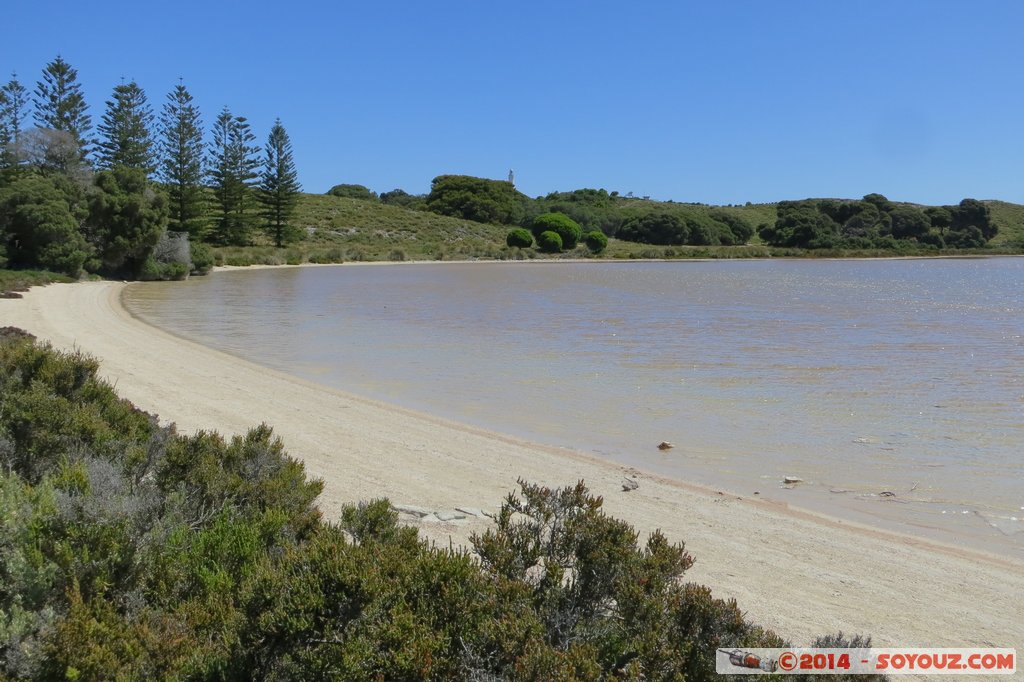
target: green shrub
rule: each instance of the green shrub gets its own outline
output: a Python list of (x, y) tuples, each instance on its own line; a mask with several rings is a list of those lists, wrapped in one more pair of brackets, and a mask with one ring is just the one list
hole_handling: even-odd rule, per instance
[(575, 248), (582, 235), (582, 230), (579, 224), (567, 215), (560, 213), (545, 213), (534, 218), (532, 222), (533, 233), (538, 236), (547, 231), (552, 231), (558, 234), (562, 243), (562, 248), (569, 250)]
[(332, 187), (327, 193), (329, 195), (346, 198), (370, 201), (377, 201), (378, 195), (364, 186), (359, 184), (340, 184)]
[(551, 231), (546, 231), (539, 234), (537, 240), (538, 247), (541, 251), (549, 253), (557, 253), (561, 252), (563, 248), (563, 244), (561, 236), (557, 232)]
[(6, 256), (16, 266), (37, 266), (77, 278), (94, 252), (78, 227), (86, 214), (81, 191), (71, 183), (56, 178), (25, 174), (0, 188), (0, 235), (7, 240)]
[(190, 271), (190, 264), (180, 262), (166, 263), (159, 263), (150, 255), (142, 264), (138, 272), (138, 279), (142, 281), (159, 281), (174, 280), (179, 281), (187, 278)]
[(608, 242), (607, 236), (601, 231), (596, 230), (590, 232), (585, 235), (585, 242), (589, 250), (595, 253), (601, 253), (607, 248)]
[(211, 271), (215, 262), (215, 258), (214, 253), (210, 246), (202, 242), (197, 241), (191, 243), (190, 247), (191, 263), (191, 274), (196, 275), (205, 275)]
[(512, 229), (507, 235), (506, 240), (506, 245), (510, 247), (527, 248), (532, 247), (534, 241), (533, 236), (528, 230), (521, 228)]

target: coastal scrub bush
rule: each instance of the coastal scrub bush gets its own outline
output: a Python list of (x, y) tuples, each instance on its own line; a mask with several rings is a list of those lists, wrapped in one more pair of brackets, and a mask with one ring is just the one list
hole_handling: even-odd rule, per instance
[(607, 248), (608, 242), (607, 236), (602, 232), (597, 230), (586, 233), (584, 241), (590, 251), (594, 253), (601, 253)]
[(0, 188), (0, 234), (6, 241), (6, 255), (11, 264), (22, 266), (37, 266), (74, 277), (80, 276), (92, 250), (79, 228), (85, 214), (81, 193), (74, 185), (55, 177), (25, 174)]
[(512, 229), (507, 235), (506, 240), (506, 245), (510, 247), (529, 248), (533, 246), (533, 236), (528, 230), (521, 228)]
[(461, 175), (441, 175), (433, 179), (430, 192), (425, 201), (426, 210), (443, 215), (484, 223), (507, 225), (520, 225), (530, 198), (516, 191), (513, 183)]
[(557, 232), (551, 231), (546, 231), (539, 234), (537, 238), (537, 244), (539, 249), (544, 252), (551, 253), (558, 253), (562, 251), (563, 245), (561, 237)]
[(166, 196), (149, 182), (144, 171), (120, 166), (97, 174), (93, 191), (89, 195), (89, 212), (88, 223), (96, 240), (97, 248), (104, 267), (111, 272), (136, 278), (167, 228), (169, 212)]
[(582, 235), (582, 230), (579, 224), (567, 215), (560, 213), (545, 213), (534, 218), (532, 222), (533, 233), (538, 236), (544, 232), (551, 231), (558, 234), (562, 242), (562, 248), (570, 250), (575, 248)]
[[(57, 353), (16, 330), (0, 330), (0, 679), (201, 679), (604, 680), (608, 679), (713, 680), (717, 647), (782, 646), (784, 640), (748, 621), (734, 602), (715, 599), (706, 587), (682, 582), (694, 559), (658, 531), (641, 543), (630, 524), (608, 516), (583, 483), (556, 489), (520, 482), (520, 491), (507, 497), (492, 528), (471, 537), (475, 552), (429, 545), (382, 499), (343, 508), (338, 523), (325, 523), (314, 502), (323, 484), (307, 478), (302, 463), (290, 458), (267, 424), (228, 439), (207, 431), (184, 435), (120, 399), (96, 374), (98, 363), (80, 354)], [(835, 636), (819, 646), (856, 646), (862, 639)]]
[(333, 196), (369, 201), (377, 201), (378, 195), (363, 185), (357, 184), (343, 184), (334, 185), (326, 194)]
[(187, 278), (190, 272), (190, 264), (180, 262), (164, 263), (158, 262), (153, 256), (149, 256), (142, 264), (137, 273), (137, 278), (142, 281), (152, 281), (183, 280)]
[(191, 270), (190, 274), (197, 275), (205, 275), (211, 271), (215, 262), (215, 257), (212, 248), (204, 242), (195, 242), (190, 245), (191, 266)]

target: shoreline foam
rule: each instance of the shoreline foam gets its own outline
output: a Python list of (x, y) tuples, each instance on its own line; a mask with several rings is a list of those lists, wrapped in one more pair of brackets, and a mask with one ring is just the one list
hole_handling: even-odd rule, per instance
[[(630, 521), (643, 536), (661, 527), (672, 541), (683, 540), (698, 562), (686, 578), (709, 585), (718, 597), (735, 597), (751, 617), (799, 643), (836, 630), (872, 634), (877, 646), (1024, 646), (1024, 626), (1014, 614), (1024, 613), (1024, 563), (873, 529), (795, 509), (638, 472), (639, 490), (622, 493), (622, 477), (635, 471), (584, 454), (537, 445), (346, 394), (270, 370), (171, 335), (132, 317), (119, 303), (124, 284), (101, 282), (35, 288), (22, 299), (0, 301), (2, 324), (19, 326), (62, 349), (78, 348), (100, 359), (102, 375), (113, 383), (121, 395), (186, 431), (204, 428), (235, 434), (263, 421), (273, 425), (289, 452), (305, 462), (309, 474), (326, 480), (320, 507), (332, 518), (343, 504), (387, 495), (394, 503), (448, 511), (460, 506), (494, 510), (519, 478), (559, 487), (583, 478), (594, 493), (603, 495), (607, 512)], [(441, 545), (465, 543), (470, 532), (484, 529), (489, 520), (470, 516), (465, 521), (422, 524), (421, 532)]]

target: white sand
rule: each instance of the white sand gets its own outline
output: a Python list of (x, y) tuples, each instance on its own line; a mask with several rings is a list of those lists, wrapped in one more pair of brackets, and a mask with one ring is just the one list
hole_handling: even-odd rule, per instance
[[(273, 425), (291, 454), (304, 460), (309, 473), (327, 482), (320, 506), (329, 518), (345, 503), (387, 495), (393, 502), (441, 510), (462, 506), (494, 510), (519, 477), (551, 486), (572, 484), (580, 478), (605, 499), (606, 511), (629, 521), (643, 534), (660, 527), (672, 540), (683, 540), (697, 561), (687, 578), (711, 586), (718, 597), (735, 597), (751, 618), (804, 645), (815, 635), (839, 631), (872, 634), (876, 646), (964, 646), (1015, 647), (1024, 654), (1024, 564), (827, 519), (756, 499), (746, 499), (640, 473), (638, 491), (621, 492), (624, 468), (577, 453), (538, 446), (348, 395), (276, 372), (175, 337), (132, 318), (119, 304), (123, 284), (103, 282), (35, 288), (20, 300), (0, 300), (0, 324), (21, 327), (61, 348), (79, 348), (100, 359), (103, 373), (124, 397), (189, 431), (202, 428), (237, 434), (262, 421)], [(423, 524), (423, 532), (447, 547), (450, 535), (457, 545), (489, 521), (470, 517), (463, 522)]]

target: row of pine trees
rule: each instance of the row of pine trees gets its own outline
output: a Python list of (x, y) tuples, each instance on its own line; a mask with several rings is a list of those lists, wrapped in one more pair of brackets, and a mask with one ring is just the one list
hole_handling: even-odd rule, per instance
[[(249, 243), (260, 221), (278, 247), (296, 236), (290, 223), (300, 190), (290, 139), (279, 118), (274, 122), (262, 154), (247, 118), (233, 114), (226, 105), (214, 122), (209, 145), (204, 140), (204, 127), (200, 112), (186, 86), (181, 82), (168, 94), (159, 114), (155, 115), (142, 88), (134, 80), (116, 85), (95, 133), (76, 69), (59, 55), (46, 66), (32, 96), (15, 75), (0, 90), (0, 166), (36, 165), (70, 174), (91, 168), (103, 170), (121, 167), (140, 170), (166, 190), (169, 200), (169, 230), (187, 232), (192, 239), (239, 246)], [(34, 127), (30, 127), (27, 113), (31, 108)]]

